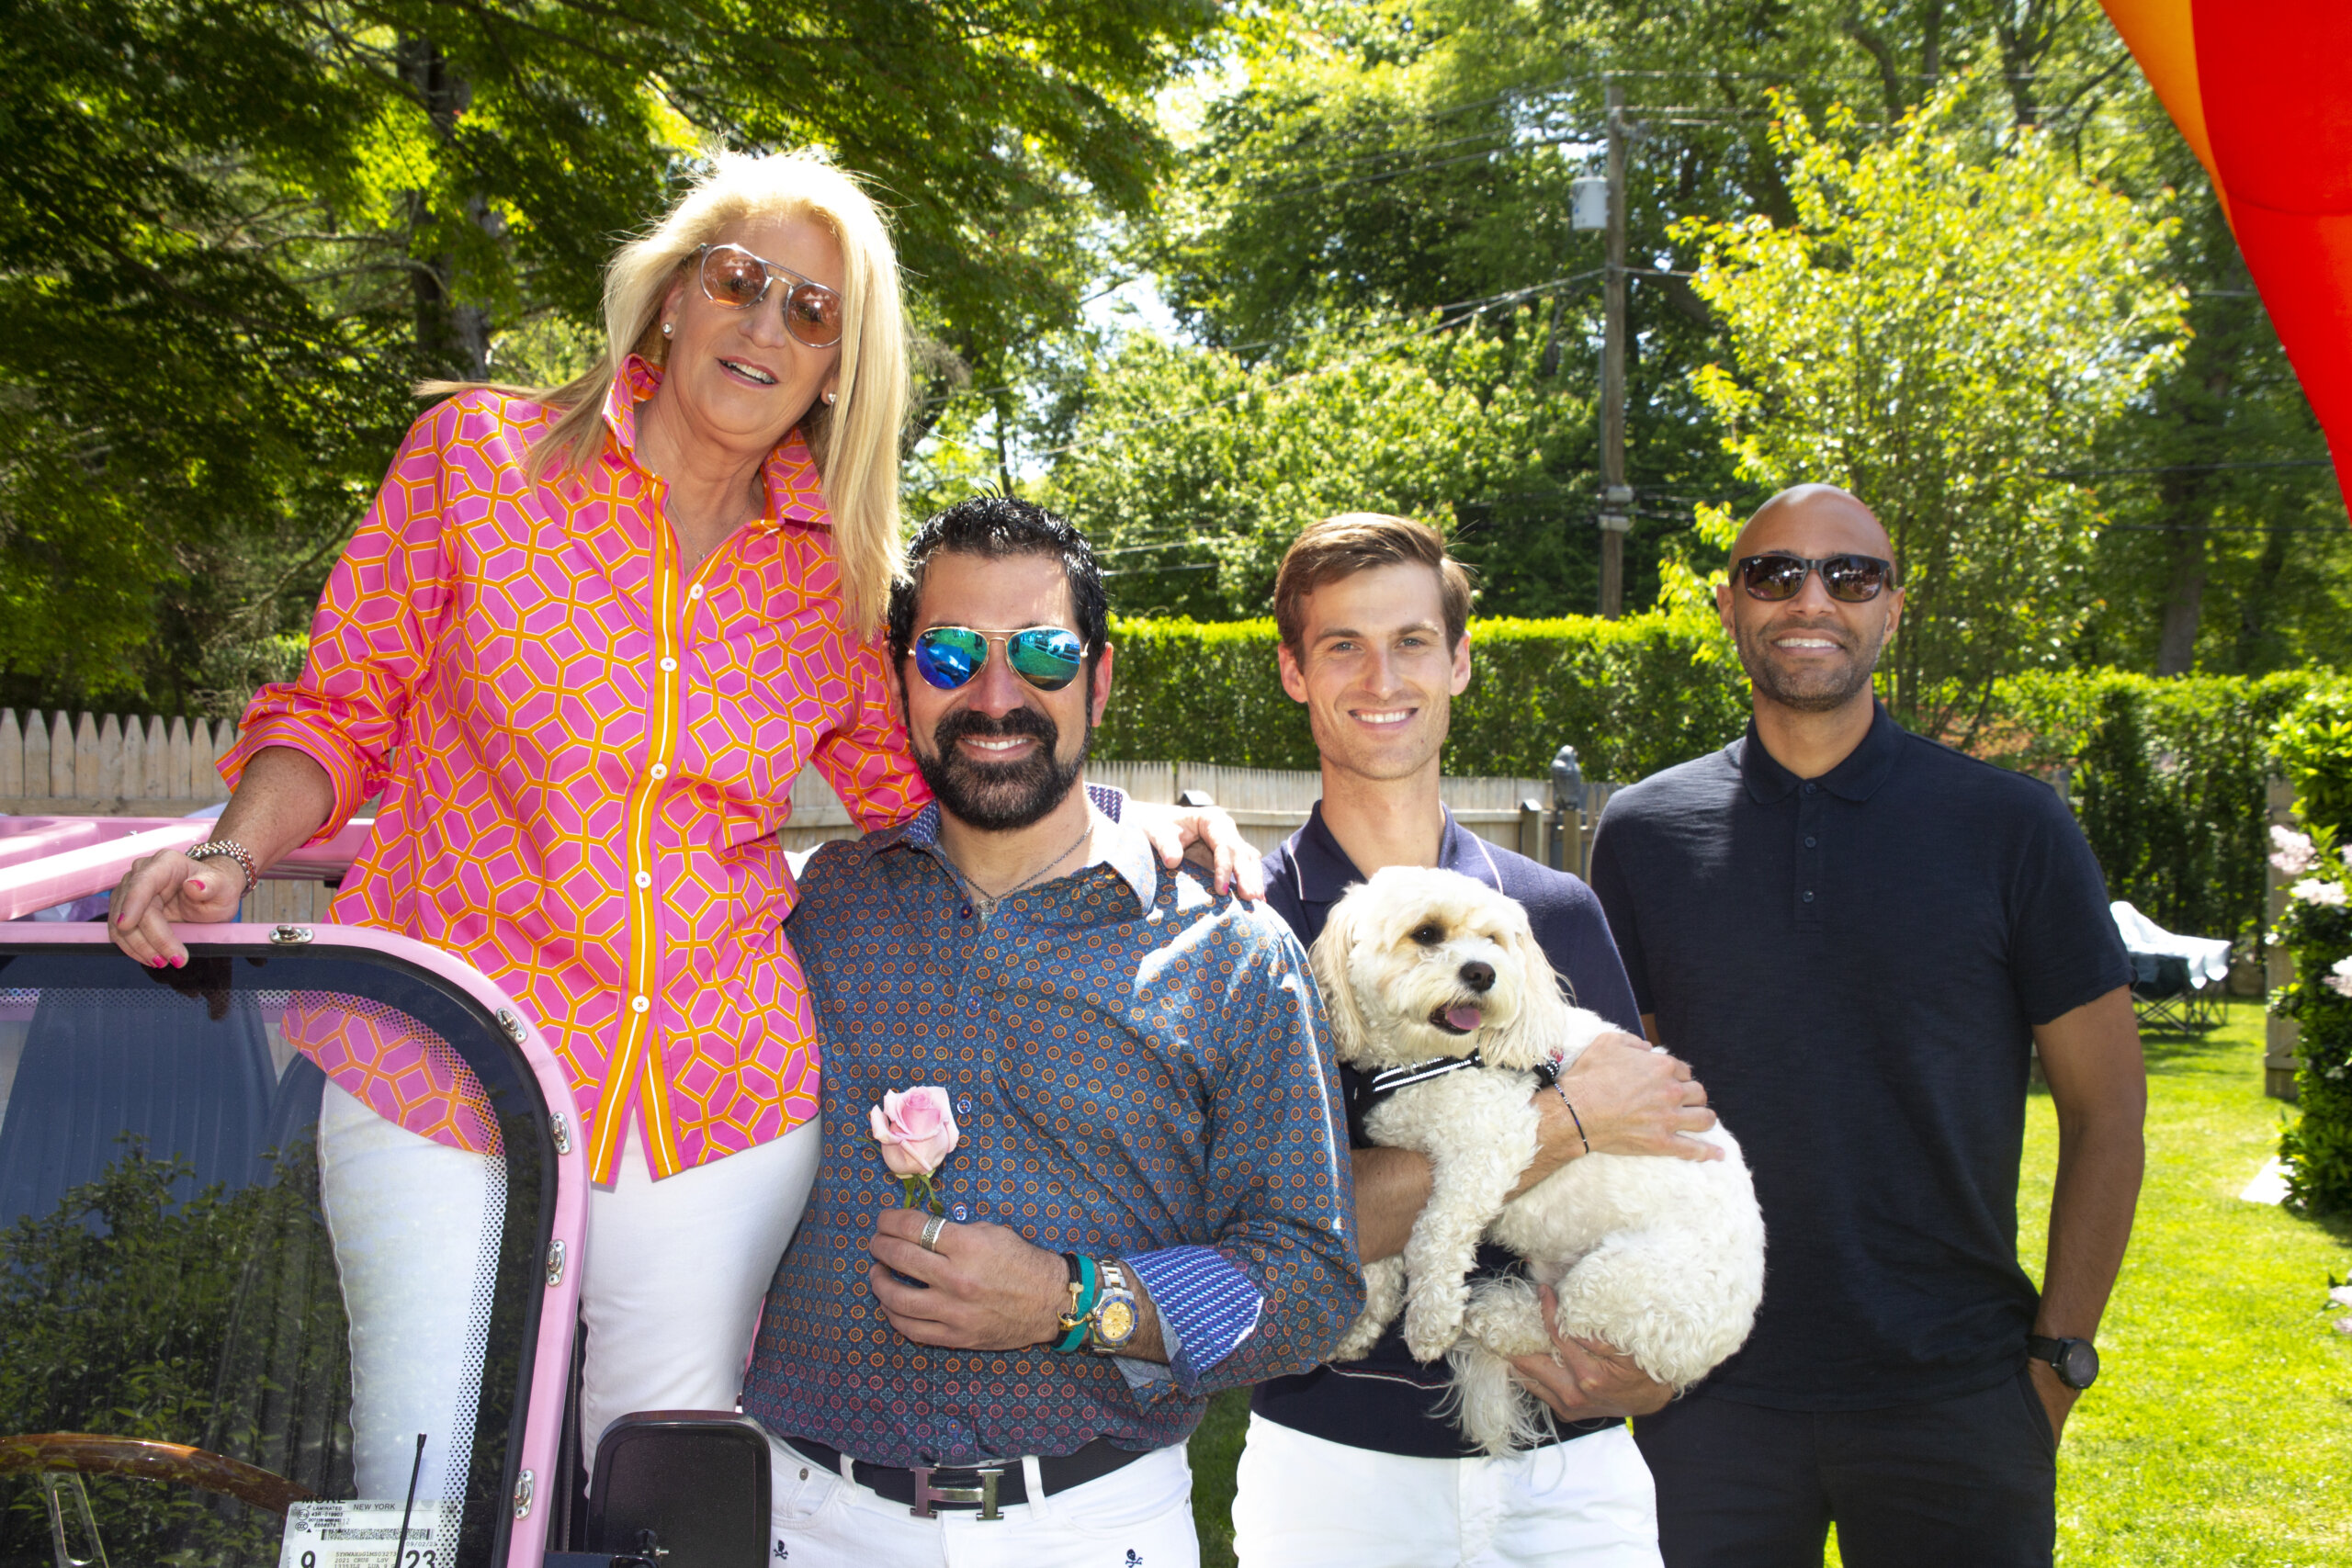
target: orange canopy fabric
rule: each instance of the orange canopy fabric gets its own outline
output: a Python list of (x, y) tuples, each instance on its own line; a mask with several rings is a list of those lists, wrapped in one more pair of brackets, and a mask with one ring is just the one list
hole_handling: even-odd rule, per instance
[(2335, 456), (2340, 484), (2352, 497), (2352, 6), (2345, 0), (2102, 0), (2105, 9), (2216, 186), (2248, 268)]

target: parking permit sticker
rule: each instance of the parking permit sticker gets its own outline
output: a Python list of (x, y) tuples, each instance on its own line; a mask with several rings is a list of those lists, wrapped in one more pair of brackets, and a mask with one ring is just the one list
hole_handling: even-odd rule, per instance
[[(288, 1506), (279, 1568), (447, 1568), (454, 1561), (460, 1510), (456, 1505), (419, 1500), (412, 1510), (398, 1500), (300, 1501)], [(408, 1513), (406, 1540), (401, 1542), (402, 1513)], [(400, 1563), (393, 1562), (396, 1548), (400, 1549)]]

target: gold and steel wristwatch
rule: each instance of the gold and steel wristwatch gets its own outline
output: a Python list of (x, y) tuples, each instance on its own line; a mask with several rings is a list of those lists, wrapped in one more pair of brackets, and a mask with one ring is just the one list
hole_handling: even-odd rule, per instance
[(1137, 1297), (1130, 1284), (1124, 1265), (1114, 1260), (1097, 1260), (1099, 1288), (1091, 1319), (1089, 1348), (1098, 1354), (1116, 1355), (1124, 1351), (1136, 1331), (1139, 1323)]

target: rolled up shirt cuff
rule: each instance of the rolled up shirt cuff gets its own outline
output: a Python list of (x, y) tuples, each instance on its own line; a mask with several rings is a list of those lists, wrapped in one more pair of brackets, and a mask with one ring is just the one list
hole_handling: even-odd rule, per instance
[(264, 750), (280, 746), (307, 755), (327, 773), (334, 795), (328, 818), (305, 843), (311, 846), (335, 836), (368, 798), (366, 767), (332, 727), (293, 714), (275, 713), (253, 720), (245, 726), (237, 742), (220, 759), (216, 769), (233, 793), (251, 761)]
[(1184, 1245), (1125, 1259), (1145, 1286), (1159, 1318), (1169, 1354), (1169, 1371), (1188, 1394), (1194, 1390), (1200, 1379), (1238, 1348), (1256, 1329), (1265, 1303), (1261, 1292), (1236, 1264), (1215, 1248)]

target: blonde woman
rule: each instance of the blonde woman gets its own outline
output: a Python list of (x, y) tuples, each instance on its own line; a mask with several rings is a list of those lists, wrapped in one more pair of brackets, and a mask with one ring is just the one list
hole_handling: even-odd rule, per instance
[[(606, 276), (605, 359), (564, 388), (458, 385), (417, 423), (325, 590), (300, 679), (259, 694), (222, 768), (235, 792), (210, 841), (134, 866), (112, 903), (116, 942), (153, 966), (187, 961), (169, 922), (231, 919), (255, 870), (341, 828), (363, 800), (380, 795), (372, 836), (333, 907), (332, 919), (401, 931), (455, 952), (505, 986), (567, 1065), (594, 1177), (584, 1289), (583, 1450), (628, 1410), (732, 1406), (762, 1295), (808, 1195), (818, 1153), (818, 1037), (799, 961), (781, 930), (794, 890), (777, 840), (794, 775), (813, 763), (869, 830), (905, 821), (930, 798), (907, 748), (878, 633), (898, 551), (897, 460), (908, 388), (899, 276), (883, 219), (853, 180), (813, 156), (723, 157), (649, 233), (620, 249)], [(382, 1291), (407, 1290), (424, 1234), (470, 1235), (488, 1221), (469, 1118), (414, 1101), (418, 1046), (379, 1045), (322, 1024), (335, 1037), (301, 1042), (333, 1078), (320, 1125), (322, 1191), (352, 1312), (361, 1495), (407, 1473), (417, 1431), (469, 1429), (462, 1387), (422, 1386), (415, 1332), (371, 1349), (371, 1328), (408, 1310), (367, 1283), (367, 1257), (384, 1258)], [(427, 1456), (455, 1496), (466, 1455)], [(1179, 825), (1159, 817), (1154, 838), (1172, 857)], [(1221, 867), (1240, 842), (1222, 823)]]

